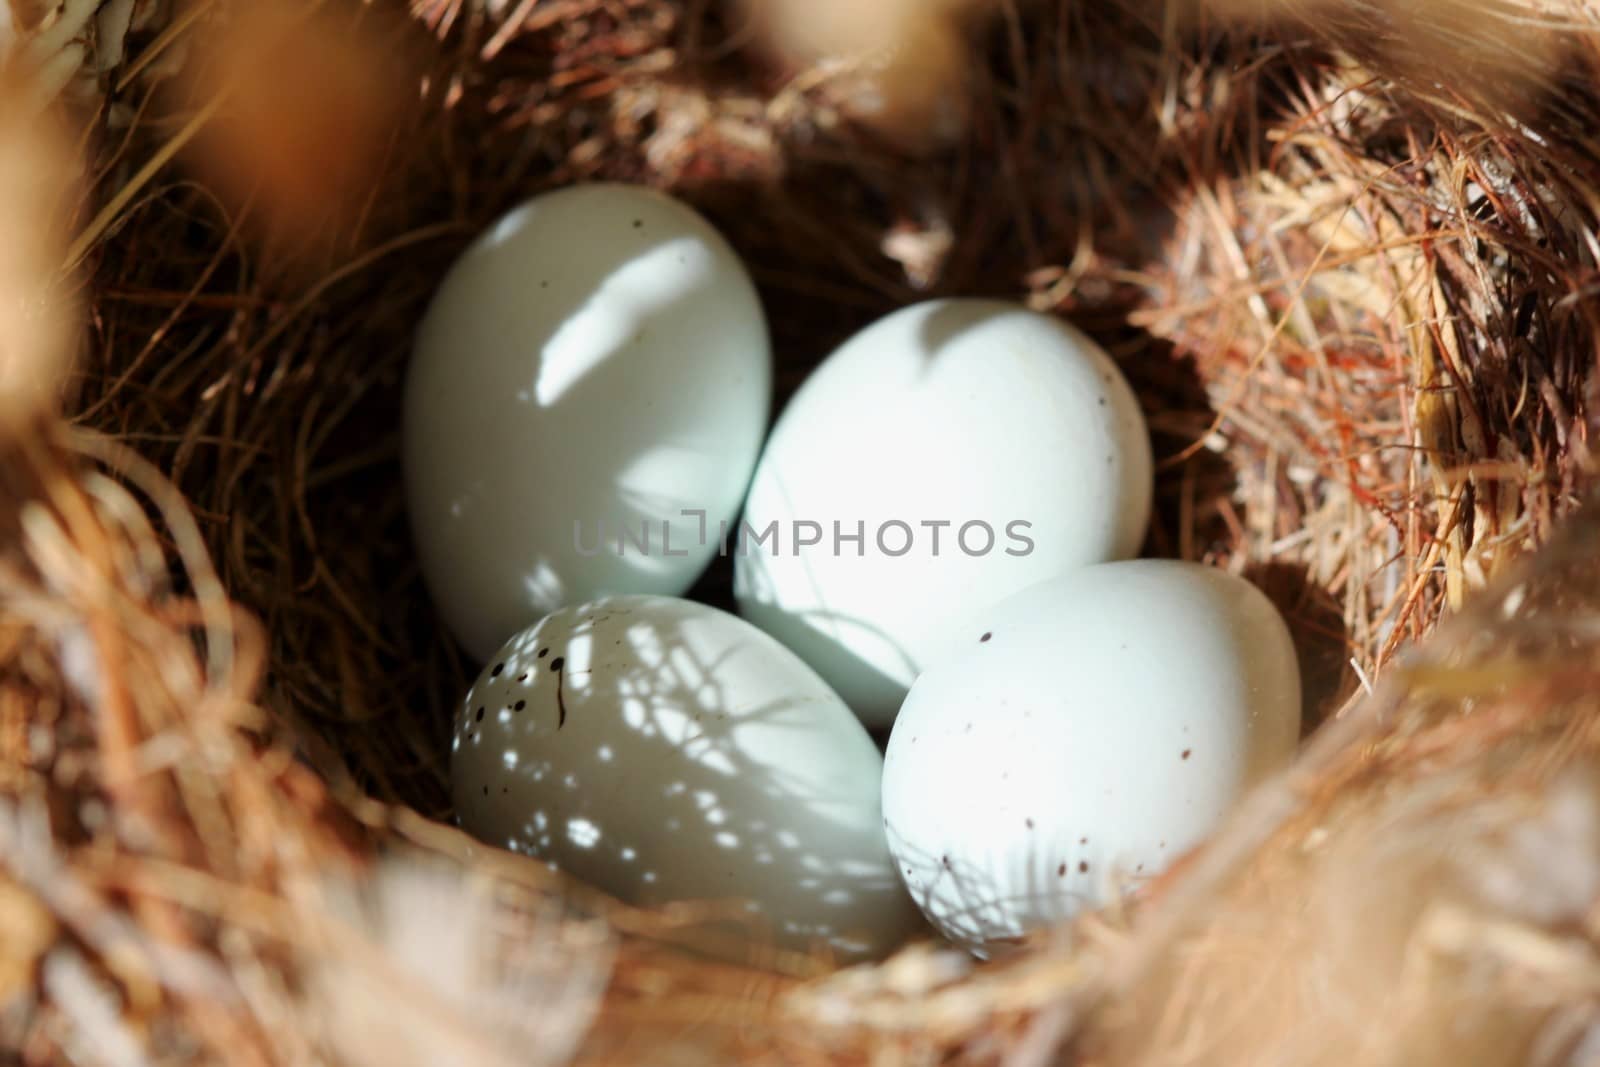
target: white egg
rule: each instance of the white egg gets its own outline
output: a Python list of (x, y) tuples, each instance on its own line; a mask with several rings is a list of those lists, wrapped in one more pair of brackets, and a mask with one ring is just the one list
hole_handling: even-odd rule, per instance
[(425, 579), (446, 624), (473, 655), (483, 659), (512, 633), (559, 606), (610, 593), (678, 594), (687, 590), (715, 553), (717, 524), (735, 515), (759, 449), (769, 405), (772, 359), (765, 321), (749, 275), (725, 241), (703, 218), (678, 201), (644, 188), (594, 183), (536, 197), (500, 220), (468, 249), (445, 278), (419, 331), (405, 389), (403, 449), (409, 511)]
[(913, 897), (933, 923), (952, 940), (979, 951), (1109, 901), (1118, 890), (1157, 873), (1209, 834), (1249, 784), (1289, 761), (1297, 744), (1301, 711), (1296, 655), (1283, 620), (1268, 599), (1245, 580), (1197, 564), (1134, 560), (1093, 566), (1026, 591), (965, 623), (961, 644), (917, 680), (894, 727), (886, 758), (882, 795), (891, 848)]
[(464, 703), (453, 737), (452, 777), (455, 804), (462, 826), (481, 840), (550, 861), (559, 869), (630, 902), (649, 905), (688, 900), (738, 901), (757, 936), (797, 949), (825, 943), (843, 957), (876, 956), (895, 946), (921, 923), (887, 851), (880, 806), (881, 756), (860, 724), (815, 673), (767, 636), (733, 615), (680, 599), (627, 596), (608, 598), (557, 612), (515, 637), (494, 656)]
[(775, 428), (756, 470), (734, 554), (740, 612), (795, 651), (823, 676), (869, 726), (889, 726), (914, 678), (956, 627), (1006, 596), (1084, 565), (1134, 554), (1144, 538), (1152, 492), (1151, 454), (1145, 426), (1134, 395), (1107, 355), (1080, 332), (1058, 319), (1003, 302), (942, 299), (902, 310), (865, 329), (829, 357), (796, 395)]

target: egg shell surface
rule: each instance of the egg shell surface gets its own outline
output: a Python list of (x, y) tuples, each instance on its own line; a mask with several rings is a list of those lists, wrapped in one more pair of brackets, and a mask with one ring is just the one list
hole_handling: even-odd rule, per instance
[(883, 794), (890, 844), (910, 892), (929, 919), (952, 940), (978, 952), (1105, 903), (1121, 888), (1156, 874), (1212, 831), (1248, 785), (1290, 761), (1298, 740), (1301, 712), (1298, 666), (1287, 626), (1269, 600), (1245, 580), (1196, 564), (1143, 560), (1096, 565), (1025, 591), (966, 623), (962, 645), (917, 679), (895, 726), (886, 754)]
[(888, 856), (880, 807), (881, 756), (859, 722), (810, 669), (766, 635), (733, 615), (683, 600), (625, 595), (556, 611), (498, 650), (464, 702), (455, 729), (451, 770), (456, 811), (463, 827), (487, 843), (544, 859), (566, 872), (633, 904), (654, 905), (687, 900), (739, 901), (755, 937), (800, 950), (824, 944), (842, 958), (876, 957), (899, 943), (921, 922)]
[[(784, 643), (814, 667), (870, 727), (889, 726), (916, 675), (967, 618), (1016, 592), (1087, 564), (1134, 555), (1146, 531), (1152, 492), (1152, 461), (1146, 427), (1132, 391), (1104, 351), (1066, 322), (1003, 301), (959, 299), (930, 301), (889, 315), (850, 339), (820, 366), (788, 405), (773, 432), (754, 474), (735, 558), (740, 613)], [(814, 524), (821, 543), (801, 547), (797, 524)], [(756, 541), (775, 521), (778, 544)]]
[(734, 251), (706, 220), (678, 200), (641, 187), (591, 183), (538, 196), (500, 219), (461, 256), (442, 283), (420, 327), (405, 386), (402, 457), (412, 527), (427, 586), (447, 626), (479, 661), (513, 633), (561, 605), (617, 593), (680, 594), (688, 589), (715, 553), (715, 538), (702, 535), (736, 513), (758, 453), (770, 403), (771, 355), (766, 324), (754, 286)]

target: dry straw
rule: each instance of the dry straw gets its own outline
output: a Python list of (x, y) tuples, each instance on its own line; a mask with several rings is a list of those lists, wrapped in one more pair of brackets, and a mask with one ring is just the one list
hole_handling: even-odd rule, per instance
[[(885, 4), (712, 4), (695, 0), (419, 0), (276, 9), (219, 0), (47, 5), (6, 0), (0, 34), (9, 86), (0, 126), (0, 1049), (26, 1063), (700, 1063), (1582, 1064), (1600, 1057), (1600, 706), (1600, 512), (1580, 513), (1597, 404), (1600, 10), (1586, 0)], [(446, 729), (468, 669), (434, 624), (407, 545), (396, 475), (397, 388), (413, 323), (449, 258), (494, 214), (538, 189), (602, 176), (669, 186), (711, 213), (753, 265), (773, 320), (786, 392), (834, 342), (878, 313), (930, 293), (1004, 293), (1072, 317), (1108, 344), (1142, 394), (1162, 461), (1151, 550), (1247, 573), (1277, 599), (1293, 625), (1317, 730), (1295, 770), (1255, 795), (1211, 845), (1130, 902), (989, 966), (925, 944), (879, 966), (831, 975), (825, 960), (767, 954), (736, 967), (695, 951), (715, 903), (643, 914), (476, 845), (443, 824)], [(52, 138), (30, 116), (60, 89), (65, 126)], [(725, 574), (699, 591), (725, 600)]]

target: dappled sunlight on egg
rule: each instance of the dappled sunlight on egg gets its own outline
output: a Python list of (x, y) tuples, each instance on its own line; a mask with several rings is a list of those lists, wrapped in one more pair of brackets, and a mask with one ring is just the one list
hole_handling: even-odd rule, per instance
[(619, 596), (560, 610), (513, 638), (493, 657), (462, 705), (452, 741), (452, 782), (457, 813), (464, 828), (483, 840), (541, 859), (628, 902), (651, 905), (687, 900), (737, 902), (752, 936), (803, 949), (823, 944), (844, 957), (880, 955), (899, 944), (919, 923), (886, 849), (880, 803), (881, 758), (860, 724), (812, 670), (766, 635), (726, 612), (670, 598)]
[(947, 937), (980, 953), (1110, 900), (1121, 890), (1158, 873), (1210, 833), (1246, 788), (1290, 759), (1297, 743), (1301, 709), (1297, 663), (1287, 627), (1269, 600), (1245, 580), (1197, 564), (1146, 560), (1096, 565), (1032, 588), (967, 621), (965, 632), (913, 686), (890, 737), (883, 781), (883, 803), (890, 848), (913, 898)]
[(684, 593), (717, 550), (702, 534), (735, 515), (759, 449), (769, 405), (771, 362), (766, 324), (754, 286), (734, 252), (706, 220), (669, 196), (639, 187), (592, 183), (539, 196), (504, 217), (462, 255), (443, 281), (418, 334), (406, 382), (403, 445), (408, 508), (422, 568), (432, 597), (449, 628), (474, 657), (485, 658), (509, 635), (562, 605), (614, 593)]

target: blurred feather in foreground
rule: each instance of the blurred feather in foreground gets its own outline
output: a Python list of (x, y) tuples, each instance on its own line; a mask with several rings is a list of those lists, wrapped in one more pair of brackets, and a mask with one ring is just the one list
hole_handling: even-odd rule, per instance
[[(1342, 49), (1412, 90), (1460, 106), (1491, 109), (1519, 109), (1560, 70), (1558, 59), (1563, 34), (1572, 32), (1561, 11), (1569, 0), (1179, 0), (1197, 14), (1250, 25), (1286, 25)], [(1570, 0), (1574, 13), (1581, 0)]]
[(500, 1064), (536, 1067), (566, 1063), (587, 1031), (600, 1002), (610, 968), (610, 940), (602, 931), (579, 924), (562, 924), (555, 915), (527, 915), (497, 902), (486, 882), (463, 879), (460, 871), (425, 857), (409, 855), (382, 860), (370, 882), (362, 886), (334, 885), (328, 902), (358, 937), (336, 938), (310, 974), (310, 1010), (324, 1019), (327, 1036), (342, 1062), (379, 1067), (487, 1067)]
[[(1559, 74), (1563, 38), (1577, 22), (1581, 0), (1170, 0), (1181, 25), (1216, 21), (1249, 29), (1286, 27), (1336, 48), (1413, 91), (1455, 108), (1524, 111)], [(908, 149), (928, 149), (951, 143), (962, 134), (968, 119), (974, 46), (970, 33), (981, 15), (1000, 6), (992, 0), (743, 0), (764, 50), (794, 72), (797, 85), (822, 87), (845, 115)]]
[(765, 50), (794, 72), (797, 83), (822, 85), (843, 114), (908, 149), (928, 149), (954, 140), (964, 130), (971, 95), (968, 80), (973, 57), (966, 23), (977, 12), (990, 6), (987, 0), (743, 0)]
[(233, 209), (249, 211), (251, 225), (292, 252), (317, 253), (359, 231), (381, 190), (386, 153), (391, 149), (400, 106), (409, 98), (404, 49), (395, 47), (385, 21), (371, 10), (351, 4), (331, 3), (309, 7), (298, 3), (237, 5), (203, 31), (181, 83), (200, 114), (215, 110), (196, 141), (197, 165)]
[(11, 104), (27, 90), (14, 78), (0, 79), (0, 429), (56, 407), (76, 347), (79, 316), (76, 298), (62, 270), (66, 234), (76, 199), (77, 180), (63, 136), (49, 122)]

